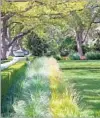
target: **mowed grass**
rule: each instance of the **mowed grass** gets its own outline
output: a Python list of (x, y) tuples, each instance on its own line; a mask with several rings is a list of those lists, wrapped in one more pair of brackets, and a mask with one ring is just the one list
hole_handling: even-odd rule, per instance
[(59, 61), (60, 68), (61, 68), (63, 73), (65, 77), (64, 77), (66, 82), (70, 81), (68, 82), (72, 85), (73, 85), (77, 92), (79, 99), (79, 104), (80, 108), (82, 111), (82, 113), (87, 115), (92, 116), (100, 117), (100, 61), (94, 61), (90, 60), (92, 61)]

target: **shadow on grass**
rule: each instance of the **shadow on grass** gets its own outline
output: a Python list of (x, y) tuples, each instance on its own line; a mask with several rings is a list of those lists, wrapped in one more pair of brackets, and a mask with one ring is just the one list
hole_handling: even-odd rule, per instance
[[(88, 75), (88, 77), (83, 76), (82, 73), (79, 74), (82, 75), (83, 77), (80, 77), (72, 79), (71, 80), (70, 82), (75, 84), (75, 86), (74, 86), (77, 91), (79, 94), (81, 99), (80, 103), (82, 103), (82, 106), (83, 104), (85, 109), (89, 109), (93, 111), (93, 112), (98, 111), (100, 111), (100, 76), (96, 78), (96, 77), (91, 76), (89, 77)], [(96, 74), (96, 71), (92, 72), (95, 74)]]
[(78, 95), (79, 93), (79, 97), (80, 99), (79, 104), (80, 108), (81, 108), (87, 111), (92, 112), (92, 115), (99, 116), (100, 118), (100, 69), (92, 69), (88, 68), (90, 69), (66, 69), (62, 70), (64, 74), (66, 81), (69, 81), (71, 85), (74, 85), (74, 87), (77, 92)]

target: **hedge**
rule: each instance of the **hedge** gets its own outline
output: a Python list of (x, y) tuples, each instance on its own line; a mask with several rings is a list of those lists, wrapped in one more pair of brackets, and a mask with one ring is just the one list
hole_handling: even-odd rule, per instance
[(99, 51), (95, 51), (93, 52), (92, 50), (91, 52), (87, 52), (85, 55), (88, 60), (100, 60), (100, 52)]
[(6, 95), (11, 86), (13, 85), (14, 81), (15, 81), (20, 78), (20, 77), (23, 73), (25, 70), (26, 62), (25, 61), (23, 62), (17, 62), (17, 63), (2, 71), (1, 72), (1, 96), (3, 99)]

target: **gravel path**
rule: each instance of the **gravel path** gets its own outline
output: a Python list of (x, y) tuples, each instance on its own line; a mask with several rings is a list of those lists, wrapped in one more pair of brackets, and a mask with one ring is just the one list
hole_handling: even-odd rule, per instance
[(11, 66), (17, 62), (23, 60), (27, 59), (25, 58), (27, 57), (14, 57), (12, 61), (5, 63), (1, 64), (1, 65), (0, 69), (3, 70), (9, 67), (10, 66)]

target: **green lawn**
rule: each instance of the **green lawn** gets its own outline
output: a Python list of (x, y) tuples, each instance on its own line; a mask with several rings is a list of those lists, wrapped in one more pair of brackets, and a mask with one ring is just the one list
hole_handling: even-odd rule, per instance
[(63, 72), (65, 77), (65, 81), (68, 81), (72, 84), (70, 85), (74, 85), (74, 87), (77, 92), (78, 96), (80, 100), (79, 102), (80, 106), (80, 108), (82, 108), (83, 113), (86, 113), (90, 115), (99, 116), (100, 118), (100, 61), (59, 61), (60, 68), (62, 69), (62, 73)]

